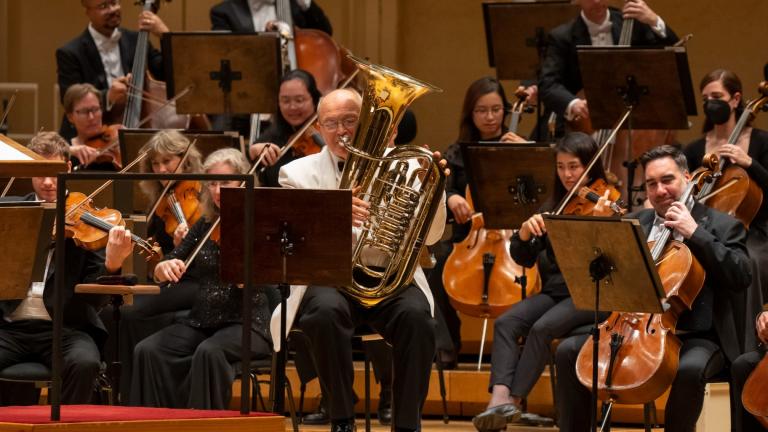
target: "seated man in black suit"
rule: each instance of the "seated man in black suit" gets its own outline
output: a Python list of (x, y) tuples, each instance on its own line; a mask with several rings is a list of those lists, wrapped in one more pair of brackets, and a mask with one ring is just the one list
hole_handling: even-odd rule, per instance
[[(129, 77), (133, 64), (138, 40), (138, 33), (121, 27), (121, 9), (120, 0), (80, 0), (90, 21), (87, 29), (80, 35), (56, 50), (58, 82), (62, 99), (70, 85), (81, 83), (89, 83), (95, 86), (102, 94), (101, 106), (109, 113), (113, 106), (121, 107), (125, 102)], [(139, 29), (147, 31), (159, 36), (169, 29), (158, 16), (151, 12), (142, 12), (139, 17)], [(156, 79), (164, 79), (162, 59), (161, 53), (150, 45), (147, 62), (148, 69)], [(74, 127), (64, 118), (59, 133), (68, 140), (77, 135)]]
[[(64, 299), (64, 327), (62, 344), (63, 358), (62, 381), (62, 402), (66, 404), (85, 404), (90, 402), (96, 379), (100, 370), (100, 347), (108, 333), (99, 319), (96, 309), (102, 298), (74, 293), (75, 284), (94, 281), (99, 275), (120, 273), (123, 261), (131, 254), (133, 246), (129, 232), (122, 227), (115, 227), (110, 231), (106, 249), (93, 252), (77, 247), (72, 239), (66, 239), (66, 274), (62, 275), (66, 280)], [(40, 362), (50, 367), (52, 360), (52, 324), (49, 318), (53, 316), (54, 269), (56, 265), (52, 246), (47, 255), (45, 266), (46, 280), (32, 283), (25, 300), (10, 300), (0, 302), (0, 370), (15, 364), (25, 362)], [(68, 144), (55, 132), (43, 132), (33, 138), (28, 147), (33, 151), (51, 160), (69, 160)], [(57, 191), (57, 177), (37, 177), (32, 179), (34, 192), (15, 200), (55, 202)], [(3, 404), (19, 404), (16, 395), (3, 394)], [(45, 311), (31, 312), (42, 302), (45, 307)]]
[[(273, 29), (272, 24), (277, 20), (275, 1), (265, 0), (226, 0), (211, 8), (210, 15), (213, 30), (224, 30), (233, 32), (246, 33), (269, 31)], [(311, 0), (284, 0), (290, 2), (290, 7), (293, 23), (296, 27), (306, 29), (318, 29), (332, 36), (332, 25), (318, 4)]]
[[(618, 44), (623, 21), (627, 18), (633, 18), (636, 22), (633, 29), (631, 43), (638, 46), (661, 47), (674, 44), (678, 39), (676, 35), (652, 9), (642, 0), (628, 0), (621, 11), (607, 6), (605, 0), (576, 0), (581, 9), (580, 16), (569, 22), (557, 27), (549, 33), (545, 60), (542, 65), (542, 73), (538, 88), (543, 103), (561, 119), (573, 120), (590, 119), (586, 100), (576, 95), (583, 88), (576, 47), (580, 45), (607, 46)], [(562, 123), (558, 129), (562, 131)]]
[[(637, 218), (648, 236), (648, 240), (654, 240), (667, 228), (673, 229), (673, 239), (684, 242), (707, 273), (702, 289), (693, 302), (692, 309), (682, 314), (676, 326), (676, 335), (682, 342), (677, 373), (672, 383), (665, 410), (665, 431), (693, 431), (702, 408), (706, 381), (724, 369), (739, 356), (744, 339), (743, 327), (736, 324), (744, 321), (745, 305), (740, 295), (751, 282), (751, 267), (746, 248), (746, 231), (743, 225), (733, 217), (696, 202), (690, 210), (679, 200), (689, 181), (686, 158), (678, 148), (665, 145), (647, 151), (640, 159), (645, 175), (646, 190), (652, 209), (645, 209), (626, 217)], [(561, 431), (580, 431), (588, 429), (590, 412), (590, 391), (580, 383), (576, 375), (575, 365), (581, 348), (588, 335), (570, 337), (559, 345), (556, 355), (557, 375), (557, 396)]]

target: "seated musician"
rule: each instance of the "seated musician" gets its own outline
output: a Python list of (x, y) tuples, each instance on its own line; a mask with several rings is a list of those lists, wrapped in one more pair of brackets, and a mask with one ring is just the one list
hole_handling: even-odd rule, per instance
[[(746, 352), (736, 359), (731, 366), (731, 383), (732, 404), (731, 411), (731, 432), (754, 432), (767, 430), (755, 417), (744, 408), (742, 401), (742, 395), (746, 381), (755, 368), (764, 356), (765, 351), (763, 349)], [(756, 335), (763, 347), (768, 343), (768, 312), (763, 311), (759, 314), (755, 322)]]
[(69, 87), (63, 98), (63, 104), (66, 117), (77, 133), (70, 141), (70, 152), (73, 156), (72, 161), (74, 166), (81, 165), (89, 169), (115, 171), (115, 165), (110, 162), (93, 162), (100, 156), (97, 148), (86, 144), (93, 138), (98, 137), (104, 133), (103, 110), (100, 102), (101, 94), (92, 84), (76, 84)]
[[(609, 8), (606, 0), (576, 0), (582, 12), (573, 20), (555, 28), (549, 33), (545, 59), (542, 65), (542, 73), (538, 88), (539, 96), (549, 110), (553, 111), (560, 120), (578, 121), (589, 119), (588, 101), (576, 95), (583, 89), (577, 54), (577, 46), (583, 45), (602, 46), (617, 45), (624, 20), (628, 18), (636, 20), (630, 45), (660, 47), (674, 44), (678, 39), (674, 33), (644, 0), (628, 0), (621, 10)], [(562, 130), (562, 125), (558, 125), (558, 130)]]
[[(62, 347), (63, 358), (62, 381), (62, 404), (85, 404), (91, 401), (95, 383), (100, 370), (101, 358), (99, 348), (108, 334), (96, 312), (100, 297), (73, 293), (76, 284), (96, 281), (97, 276), (120, 273), (123, 261), (132, 253), (132, 245), (129, 231), (119, 226), (110, 230), (106, 249), (93, 252), (76, 246), (72, 239), (66, 239), (65, 248), (67, 274), (60, 275), (66, 279), (64, 298), (64, 323)], [(52, 244), (44, 265), (46, 277), (43, 283), (34, 282), (23, 301), (14, 300), (0, 302), (0, 369), (22, 362), (40, 362), (51, 368), (52, 358), (52, 338), (53, 296), (55, 281), (55, 259)], [(69, 160), (69, 147), (64, 139), (54, 132), (42, 132), (33, 137), (27, 148), (50, 160)], [(57, 177), (37, 177), (32, 179), (34, 192), (19, 199), (27, 201), (55, 202), (57, 197)], [(45, 308), (43, 314), (33, 314), (33, 305), (42, 298)], [(13, 395), (3, 395), (3, 402), (13, 404)]]
[[(129, 90), (128, 86), (138, 40), (138, 33), (121, 27), (121, 0), (80, 0), (89, 21), (87, 28), (82, 34), (57, 49), (56, 54), (58, 82), (62, 99), (71, 85), (83, 83), (89, 83), (99, 90), (101, 106), (108, 114), (114, 105), (120, 108), (124, 105)], [(138, 29), (150, 32), (158, 37), (169, 30), (160, 17), (149, 11), (142, 11), (138, 18)], [(164, 79), (162, 55), (150, 45), (147, 62), (147, 67), (155, 79)], [(76, 135), (76, 131), (66, 116), (62, 122), (60, 133), (69, 140)]]
[[(749, 225), (747, 240), (747, 246), (753, 265), (753, 274), (751, 287), (746, 294), (749, 316), (754, 316), (758, 313), (763, 302), (758, 298), (768, 299), (768, 201), (765, 197), (765, 191), (768, 191), (768, 132), (752, 126), (752, 120), (748, 121), (735, 142), (730, 142), (729, 138), (735, 129), (737, 121), (744, 111), (745, 107), (741, 81), (735, 73), (722, 69), (717, 69), (705, 75), (699, 86), (704, 102), (703, 110), (706, 116), (703, 128), (704, 136), (688, 144), (684, 149), (690, 169), (694, 171), (701, 166), (705, 154), (713, 153), (744, 169), (750, 178), (763, 192), (764, 198), (756, 215)], [(745, 351), (754, 349), (754, 332), (750, 321), (745, 329), (747, 339)]]
[[(684, 242), (706, 272), (704, 284), (690, 311), (683, 313), (677, 324), (677, 335), (682, 342), (677, 373), (672, 384), (665, 410), (665, 431), (693, 431), (702, 408), (706, 381), (720, 372), (740, 354), (741, 329), (737, 325), (744, 317), (738, 315), (740, 295), (751, 280), (750, 264), (746, 248), (746, 232), (742, 224), (732, 217), (696, 202), (690, 211), (678, 201), (687, 185), (690, 177), (685, 156), (675, 147), (665, 145), (649, 150), (640, 159), (644, 170), (647, 195), (653, 209), (644, 209), (627, 217), (636, 217), (652, 241), (666, 228), (673, 228), (673, 238)], [(556, 355), (557, 375), (557, 395), (561, 431), (586, 431), (590, 414), (590, 391), (579, 382), (575, 369), (576, 360), (587, 335), (568, 338), (559, 345)]]
[[(210, 9), (210, 18), (213, 30), (225, 30), (233, 32), (246, 33), (270, 31), (274, 22), (277, 18), (275, 0), (225, 0)], [(332, 26), (321, 7), (314, 0), (288, 0), (293, 23), (296, 27), (304, 29), (315, 29), (323, 31), (332, 36)]]
[[(289, 314), (286, 318), (289, 326), (296, 320), (296, 325), (311, 339), (313, 353), (332, 424), (331, 430), (335, 432), (350, 432), (355, 430), (352, 381), (353, 375), (352, 352), (350, 343), (356, 324), (368, 323), (393, 346), (394, 371), (393, 394), (393, 429), (397, 431), (412, 431), (420, 429), (421, 410), (427, 394), (432, 361), (435, 353), (434, 324), (432, 316), (432, 299), (423, 271), (417, 266), (413, 282), (389, 299), (371, 308), (363, 308), (354, 300), (347, 297), (336, 287), (309, 286), (292, 286), (288, 304)], [(344, 139), (352, 137), (357, 129), (362, 102), (360, 96), (351, 89), (334, 90), (321, 99), (318, 108), (320, 130), (326, 144), (320, 153), (304, 157), (281, 168), (279, 181), (282, 187), (336, 189), (343, 170), (339, 168), (349, 156), (342, 143)], [(352, 214), (354, 234), (369, 215), (368, 203), (353, 196)], [(440, 238), (444, 227), (445, 209), (441, 203), (424, 243), (431, 244)], [(273, 313), (272, 333), (279, 331), (279, 308)]]
[[(138, 342), (156, 332), (172, 324), (178, 314), (189, 310), (194, 303), (198, 288), (192, 284), (180, 284), (170, 289), (162, 290), (159, 295), (135, 296), (132, 306), (127, 304), (121, 308), (121, 317), (119, 343), (119, 356), (121, 360), (121, 382), (126, 384), (120, 387), (122, 401), (129, 401), (133, 351)], [(141, 149), (140, 153), (147, 151), (147, 155), (140, 163), (140, 172), (150, 172), (162, 174), (174, 173), (190, 143), (186, 137), (176, 130), (164, 130), (156, 133)], [(155, 214), (150, 215), (147, 227), (147, 236), (158, 242), (165, 256), (179, 245), (188, 231), (188, 226), (179, 224), (172, 234), (167, 233), (164, 219)], [(202, 164), (200, 152), (194, 147), (190, 149), (184, 165), (178, 172), (182, 173), (202, 173)], [(139, 183), (150, 204), (154, 203), (164, 188), (165, 181), (147, 180)], [(111, 308), (107, 308), (102, 314), (102, 319), (108, 323), (112, 322), (113, 316)], [(198, 197), (196, 196), (185, 204), (198, 206)], [(116, 348), (108, 343), (108, 350)]]
[[(505, 428), (506, 423), (516, 421), (521, 416), (521, 401), (530, 393), (547, 363), (550, 355), (550, 344), (553, 339), (564, 336), (577, 327), (594, 321), (594, 312), (576, 310), (547, 238), (545, 221), (540, 213), (529, 218), (512, 237), (510, 248), (512, 258), (519, 264), (530, 267), (537, 263), (542, 283), (541, 292), (517, 303), (495, 320), (489, 389), (491, 396), (487, 409), (472, 420), (478, 431), (493, 431)], [(586, 184), (576, 184), (599, 147), (591, 137), (581, 132), (572, 132), (561, 139), (556, 146), (557, 177), (554, 187), (555, 193), (550, 202), (543, 206), (542, 212), (552, 212), (572, 188), (586, 186), (599, 179), (605, 180), (605, 174), (601, 164), (596, 164), (588, 176)], [(607, 195), (595, 207), (596, 215), (603, 215)], [(520, 339), (525, 337), (525, 343), (521, 353)]]
[[(261, 185), (269, 187), (279, 187), (278, 178), (279, 171), (282, 166), (300, 157), (298, 144), (281, 157), (280, 153), (282, 148), (290, 141), (293, 136), (315, 112), (321, 95), (316, 85), (314, 77), (306, 71), (298, 69), (287, 73), (281, 78), (278, 96), (278, 108), (272, 118), (271, 124), (256, 140), (249, 148), (249, 155), (252, 162), (262, 158), (261, 166), (266, 167), (260, 176)], [(316, 138), (320, 143), (318, 147), (322, 145), (322, 140), (317, 133)]]
[[(175, 290), (186, 284), (192, 285), (198, 293), (188, 315), (140, 342), (134, 352), (130, 405), (177, 408), (216, 409), (227, 409), (231, 398), (231, 390), (235, 375), (233, 364), (240, 360), (242, 333), (242, 290), (236, 286), (222, 282), (219, 276), (220, 254), (219, 244), (209, 238), (188, 268), (185, 262), (219, 216), (221, 187), (237, 187), (239, 182), (211, 181), (206, 184), (201, 199), (203, 215), (192, 227), (182, 242), (154, 268), (155, 281), (171, 283), (163, 290)], [(251, 352), (254, 359), (267, 357), (272, 353), (268, 326), (269, 316), (268, 300), (264, 291), (257, 289), (252, 298)], [(245, 157), (236, 149), (220, 149), (207, 156), (203, 166), (204, 172), (210, 174), (246, 174), (250, 168)]]
[[(443, 284), (443, 276), (445, 263), (453, 248), (453, 244), (463, 241), (470, 231), (473, 211), (465, 197), (468, 181), (459, 142), (493, 141), (514, 142), (523, 141), (518, 135), (504, 130), (505, 114), (511, 106), (501, 85), (494, 77), (483, 77), (473, 82), (467, 89), (462, 107), (461, 120), (458, 139), (446, 149), (445, 156), (451, 173), (446, 184), (447, 206), (453, 219), (451, 239), (440, 243), (434, 249), (437, 262), (435, 267), (428, 275), (429, 285), (432, 290), (438, 309), (436, 318), (438, 322), (437, 330), (438, 360), (450, 368), (456, 367), (456, 356), (461, 347), (460, 332), (461, 320), (450, 303)], [(443, 330), (445, 325), (448, 334)]]

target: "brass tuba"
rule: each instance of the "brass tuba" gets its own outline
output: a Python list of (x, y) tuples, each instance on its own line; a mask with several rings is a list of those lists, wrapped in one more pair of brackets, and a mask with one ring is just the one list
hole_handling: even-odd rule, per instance
[[(408, 105), (421, 95), (442, 90), (391, 69), (349, 56), (360, 70), (364, 83), (363, 98), (359, 125), (352, 144), (344, 143), (349, 153), (339, 185), (340, 189), (360, 188), (361, 198), (370, 204), (370, 215), (358, 236), (352, 257), (353, 277), (352, 286), (344, 288), (350, 296), (364, 306), (371, 307), (388, 298), (412, 280), (426, 236), (441, 200), (446, 178), (429, 150), (416, 146), (398, 146), (384, 156), (385, 151)], [(368, 255), (377, 251), (386, 258), (381, 266), (373, 267), (363, 263), (363, 254)]]

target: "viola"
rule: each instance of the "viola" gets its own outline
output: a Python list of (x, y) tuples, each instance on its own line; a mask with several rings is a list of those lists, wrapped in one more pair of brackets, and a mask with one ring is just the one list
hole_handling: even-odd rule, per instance
[(749, 376), (743, 388), (741, 396), (743, 405), (746, 410), (757, 418), (764, 428), (768, 428), (768, 356), (764, 356)]
[(299, 138), (293, 145), (293, 152), (296, 157), (303, 157), (312, 154), (319, 153), (322, 149), (323, 142), (319, 133), (314, 126), (310, 126)]
[[(598, 396), (601, 400), (629, 404), (638, 404), (650, 402), (661, 396), (672, 383), (678, 369), (681, 341), (675, 335), (675, 327), (678, 319), (683, 312), (690, 310), (704, 283), (705, 271), (684, 243), (672, 240), (672, 229), (666, 229), (657, 241), (648, 244), (666, 294), (665, 302), (669, 307), (661, 314), (614, 312), (599, 326), (598, 359)], [(577, 360), (576, 369), (578, 378), (583, 385), (592, 388), (593, 343), (590, 337), (582, 347)], [(690, 182), (680, 200), (690, 208), (693, 204), (692, 195), (697, 182)]]
[(602, 179), (597, 179), (588, 186), (581, 187), (578, 192), (568, 203), (563, 211), (563, 214), (572, 215), (590, 216), (594, 214), (594, 209), (600, 198), (604, 195), (606, 191), (609, 191), (608, 200), (612, 202), (608, 205), (614, 214), (621, 215), (627, 213), (620, 198), (621, 194), (619, 190), (609, 183)]
[[(88, 250), (98, 250), (107, 246), (109, 230), (115, 226), (125, 226), (124, 222), (119, 211), (107, 208), (97, 209), (93, 207), (91, 199), (82, 193), (72, 192), (67, 195), (65, 215), (65, 234), (68, 238), (72, 238), (78, 246)], [(147, 261), (160, 259), (159, 246), (132, 233), (131, 238), (135, 245), (140, 248), (139, 253), (146, 253)]]
[(199, 204), (199, 196), (202, 189), (201, 183), (197, 181), (179, 181), (165, 195), (165, 199), (162, 199), (155, 210), (155, 214), (164, 221), (165, 227), (165, 232), (172, 237), (178, 226), (184, 224), (189, 227), (195, 223), (201, 216), (201, 210)]
[(122, 168), (122, 163), (118, 138), (118, 132), (123, 126), (119, 124), (103, 125), (101, 129), (100, 133), (86, 140), (84, 144), (98, 150), (96, 157), (87, 165), (79, 165), (76, 169), (82, 169), (93, 163), (112, 163), (118, 170)]

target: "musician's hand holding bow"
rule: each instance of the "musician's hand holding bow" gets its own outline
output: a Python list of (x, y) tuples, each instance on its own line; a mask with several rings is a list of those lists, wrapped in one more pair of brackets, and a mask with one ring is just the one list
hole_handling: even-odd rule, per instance
[(665, 220), (664, 225), (677, 231), (686, 239), (690, 239), (698, 226), (687, 207), (682, 202), (675, 201), (670, 206), (664, 216)]
[(732, 162), (744, 168), (749, 168), (752, 164), (752, 158), (740, 147), (736, 145), (732, 144), (724, 144), (718, 148), (718, 152), (719, 156), (727, 158)]
[(156, 282), (160, 283), (169, 281), (174, 283), (178, 282), (187, 269), (184, 262), (178, 259), (172, 259), (158, 263), (154, 271), (154, 278)]
[(252, 143), (249, 148), (249, 154), (252, 160), (258, 160), (263, 154), (262, 164), (265, 166), (272, 166), (277, 162), (280, 152), (280, 148), (276, 145), (272, 143)]
[(107, 94), (108, 109), (112, 106), (117, 105), (121, 105), (125, 103), (127, 97), (129, 84), (133, 74), (127, 74), (127, 75), (113, 79)]
[(519, 231), (519, 236), (522, 241), (529, 241), (533, 236), (540, 237), (546, 234), (546, 229), (544, 220), (541, 214), (535, 214), (523, 223)]

